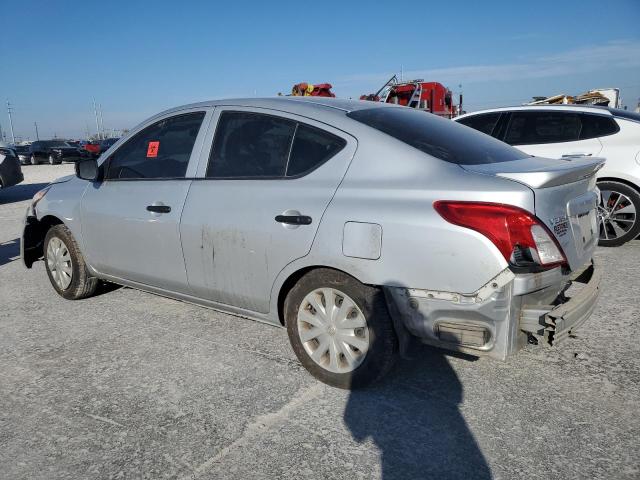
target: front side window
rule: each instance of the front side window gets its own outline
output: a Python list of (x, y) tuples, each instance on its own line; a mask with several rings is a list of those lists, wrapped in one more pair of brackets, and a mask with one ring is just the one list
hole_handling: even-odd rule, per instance
[(488, 135), (492, 135), (494, 131), (500, 117), (501, 113), (490, 113), (486, 114), (482, 114), (470, 116), (459, 120), (458, 119), (458, 123), (465, 125)]
[(530, 111), (528, 112), (513, 112), (505, 138), (505, 142), (511, 145), (526, 145), (569, 142), (579, 140), (582, 126), (579, 113), (544, 112), (546, 111)]
[(147, 179), (184, 178), (193, 147), (205, 115), (204, 111), (179, 115), (162, 120), (144, 129), (125, 143), (112, 154), (107, 162), (106, 179), (116, 180), (133, 179)]

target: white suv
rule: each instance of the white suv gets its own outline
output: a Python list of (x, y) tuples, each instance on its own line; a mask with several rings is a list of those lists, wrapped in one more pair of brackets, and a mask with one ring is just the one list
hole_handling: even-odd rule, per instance
[(543, 105), (500, 108), (475, 112), (457, 117), (455, 121), (490, 135), (522, 150), (530, 155), (570, 160), (575, 157), (598, 156), (606, 158), (606, 164), (598, 174), (598, 185), (602, 193), (600, 204), (600, 246), (618, 246), (636, 237), (640, 232), (640, 114), (621, 110), (603, 107), (564, 105)]

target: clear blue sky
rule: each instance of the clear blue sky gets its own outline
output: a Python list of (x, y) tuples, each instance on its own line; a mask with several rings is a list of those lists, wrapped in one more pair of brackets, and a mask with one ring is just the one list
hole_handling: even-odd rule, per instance
[[(96, 130), (90, 103), (93, 96), (103, 105), (105, 127), (126, 128), (163, 109), (185, 103), (215, 98), (288, 93), (292, 85), (301, 81), (332, 83), (338, 97), (356, 97), (376, 90), (390, 75), (403, 68), (405, 75), (440, 81), (457, 92), (461, 83), (467, 110), (520, 103), (535, 95), (578, 93), (591, 88), (619, 86), (625, 103), (634, 109), (640, 95), (640, 0), (519, 1), (395, 2), (381, 3), (353, 1), (332, 2), (224, 1), (85, 2), (20, 0), (0, 3), (2, 21), (0, 100), (13, 102), (15, 135), (34, 137), (33, 121), (38, 121), (41, 138), (57, 136), (80, 137), (86, 129)], [(8, 120), (5, 107), (0, 108), (0, 126), (8, 131)]]

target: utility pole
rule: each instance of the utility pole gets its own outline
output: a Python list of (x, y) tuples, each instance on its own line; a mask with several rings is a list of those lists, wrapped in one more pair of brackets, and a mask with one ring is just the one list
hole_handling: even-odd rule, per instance
[(38, 127), (37, 122), (34, 122), (35, 129), (36, 135), (36, 140), (40, 141), (39, 140), (39, 138)]
[(7, 110), (9, 118), (11, 133), (12, 137), (12, 141), (15, 145), (15, 138), (12, 120), (12, 108), (10, 103), (7, 99)]
[(4, 141), (4, 133), (2, 129), (1, 124), (0, 125), (0, 141)]
[(95, 118), (97, 131), (98, 139), (101, 139), (99, 122), (98, 121), (98, 115), (96, 105), (95, 98), (93, 98), (93, 105)]
[(101, 104), (98, 104), (98, 108), (100, 120), (101, 130), (102, 135), (103, 139), (106, 138), (104, 126), (103, 117), (102, 108)]

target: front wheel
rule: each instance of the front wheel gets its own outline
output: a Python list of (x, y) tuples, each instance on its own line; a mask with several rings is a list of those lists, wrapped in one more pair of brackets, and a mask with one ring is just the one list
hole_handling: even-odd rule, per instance
[(53, 165), (57, 163), (54, 157), (52, 156), (54, 155), (49, 155), (48, 160), (50, 165)]
[(640, 233), (640, 219), (638, 215), (640, 211), (640, 193), (626, 184), (614, 181), (603, 181), (598, 183), (601, 195), (598, 211), (599, 217), (599, 245), (609, 247), (619, 246), (637, 237)]
[(39, 163), (35, 155), (33, 153), (30, 158), (30, 161), (31, 165), (37, 165)]
[(383, 293), (379, 289), (365, 285), (339, 271), (324, 268), (314, 270), (303, 276), (287, 295), (284, 306), (284, 311), (288, 334), (293, 350), (301, 363), (312, 375), (323, 382), (336, 387), (350, 389), (366, 386), (380, 379), (389, 371), (396, 357), (397, 339)]
[(67, 299), (74, 300), (90, 297), (96, 290), (98, 283), (98, 279), (90, 275), (85, 261), (73, 236), (68, 228), (64, 225), (55, 225), (46, 233), (44, 244), (44, 257), (47, 273), (51, 283), (58, 294)]

